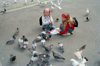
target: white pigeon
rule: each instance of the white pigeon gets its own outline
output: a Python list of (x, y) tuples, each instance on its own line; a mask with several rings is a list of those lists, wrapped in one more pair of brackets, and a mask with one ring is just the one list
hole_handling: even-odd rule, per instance
[(55, 6), (51, 5), (51, 9), (54, 9), (54, 7)]
[(14, 3), (17, 3), (17, 0), (14, 0)]
[(32, 62), (34, 62), (38, 61), (38, 57), (36, 57), (32, 56), (31, 59)]
[(36, 49), (37, 43), (32, 43), (32, 49)]
[(79, 62), (74, 59), (70, 59), (70, 61), (71, 61), (73, 66), (78, 66), (79, 64)]
[(32, 53), (33, 57), (36, 53), (38, 56), (38, 52), (37, 51), (33, 51)]
[(40, 0), (37, 0), (37, 3), (41, 4)]
[(87, 45), (83, 45), (83, 46), (74, 52), (75, 57), (78, 59), (82, 60), (82, 53), (86, 46)]
[(89, 11), (90, 12), (88, 8), (87, 7), (86, 14), (87, 15), (89, 15)]
[(51, 5), (55, 5), (54, 4), (51, 0)]
[(63, 44), (62, 43), (58, 43), (59, 47), (59, 48), (63, 47)]
[(5, 6), (9, 5), (4, 1), (3, 0), (3, 5)]
[(46, 42), (46, 40), (44, 39), (42, 39), (41, 42), (42, 45), (44, 46)]
[(24, 3), (25, 4), (27, 4), (27, 0), (25, 0)]

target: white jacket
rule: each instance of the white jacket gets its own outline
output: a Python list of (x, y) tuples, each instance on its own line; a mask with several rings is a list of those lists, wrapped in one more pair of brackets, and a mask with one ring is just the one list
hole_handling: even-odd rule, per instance
[(48, 22), (50, 21), (54, 22), (53, 21), (52, 15), (50, 18), (49, 16), (47, 17), (42, 16), (42, 26), (50, 23)]

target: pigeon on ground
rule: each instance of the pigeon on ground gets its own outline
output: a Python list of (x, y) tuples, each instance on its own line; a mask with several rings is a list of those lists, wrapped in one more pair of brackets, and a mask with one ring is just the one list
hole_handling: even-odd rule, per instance
[(42, 39), (41, 42), (42, 45), (44, 46), (46, 42), (46, 40), (44, 39)]
[(16, 56), (12, 54), (10, 56), (10, 61), (15, 62), (16, 58)]
[(55, 22), (58, 22), (59, 20), (59, 18), (57, 18)]
[(36, 64), (38, 65), (36, 66), (44, 66), (44, 63), (40, 62)]
[(53, 46), (52, 44), (46, 47), (45, 44), (43, 47), (45, 50), (46, 51), (49, 53), (51, 50)]
[(83, 45), (83, 46), (75, 51), (74, 54), (77, 59), (82, 59), (82, 53), (86, 46), (87, 45)]
[(65, 58), (61, 56), (53, 51), (52, 50), (53, 56), (55, 59), (56, 60), (57, 59), (61, 59), (65, 60)]
[(34, 41), (32, 43), (32, 49), (35, 50), (36, 50), (37, 43)]
[(50, 34), (52, 33), (45, 33), (47, 34), (42, 34), (43, 39), (48, 40), (50, 39), (52, 35)]
[(86, 14), (88, 16), (90, 11), (89, 10), (87, 7)]
[(42, 5), (48, 4), (47, 3), (47, 1), (42, 2), (39, 0), (37, 0), (38, 3)]
[(36, 42), (40, 42), (43, 38), (40, 33), (38, 36), (34, 41)]
[(19, 33), (19, 28), (17, 28), (15, 34), (16, 37)]
[(63, 52), (64, 52), (63, 44), (62, 43), (58, 43), (59, 47), (62, 53)]
[(31, 52), (32, 56), (37, 56), (38, 54), (38, 52), (33, 50), (29, 48), (28, 50)]
[(91, 18), (87, 16), (86, 19), (86, 21), (90, 21)]
[(50, 56), (49, 54), (48, 54), (39, 54), (39, 58), (48, 58), (49, 60)]
[(14, 34), (11, 39), (6, 42), (6, 44), (13, 44), (14, 43), (16, 38)]
[(6, 13), (6, 9), (2, 10), (4, 11), (0, 11), (0, 13)]

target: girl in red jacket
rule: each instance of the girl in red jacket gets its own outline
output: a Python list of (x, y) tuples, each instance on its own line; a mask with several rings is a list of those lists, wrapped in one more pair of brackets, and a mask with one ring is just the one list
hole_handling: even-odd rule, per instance
[(74, 29), (74, 25), (75, 21), (70, 17), (69, 13), (66, 12), (61, 15), (62, 17), (62, 23), (60, 25), (60, 29), (57, 29), (57, 30), (60, 34), (64, 34), (68, 33), (72, 34), (72, 32)]

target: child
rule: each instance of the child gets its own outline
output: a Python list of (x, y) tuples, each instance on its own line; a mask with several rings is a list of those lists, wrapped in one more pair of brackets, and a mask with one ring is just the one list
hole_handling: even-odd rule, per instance
[(61, 15), (62, 17), (62, 23), (60, 24), (60, 28), (58, 29), (56, 29), (60, 34), (64, 34), (68, 33), (72, 34), (72, 32), (74, 29), (74, 25), (75, 21), (70, 17), (69, 13), (66, 12)]
[(50, 10), (49, 8), (45, 8), (43, 13), (44, 15), (42, 17), (42, 27), (45, 31), (50, 32), (53, 28), (53, 19), (51, 15)]

